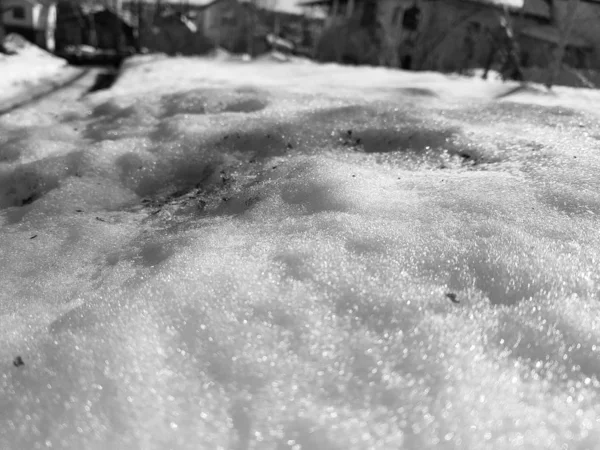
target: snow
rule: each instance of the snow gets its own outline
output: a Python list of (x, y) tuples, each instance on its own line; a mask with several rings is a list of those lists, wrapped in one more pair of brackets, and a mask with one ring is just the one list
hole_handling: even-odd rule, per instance
[(0, 105), (19, 96), (26, 95), (40, 83), (62, 77), (65, 73), (66, 65), (65, 60), (58, 58), (26, 41), (20, 35), (12, 34), (5, 39), (6, 48), (16, 53), (11, 55), (0, 54)]
[[(550, 95), (541, 88), (433, 74), (298, 63), (241, 62), (144, 56), (128, 61), (123, 76), (111, 90), (95, 93), (78, 102), (48, 102), (0, 118), (0, 312), (0, 404), (0, 448), (143, 449), (595, 449), (600, 439), (600, 307), (598, 303), (599, 217), (600, 211), (598, 93), (561, 87)], [(18, 355), (25, 365), (12, 365)]]

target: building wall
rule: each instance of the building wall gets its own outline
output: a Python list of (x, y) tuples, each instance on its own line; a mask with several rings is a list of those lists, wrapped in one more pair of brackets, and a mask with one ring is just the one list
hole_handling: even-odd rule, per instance
[(6, 31), (20, 34), (27, 39), (41, 47), (50, 51), (54, 51), (55, 47), (55, 42), (54, 35), (56, 27), (56, 4), (33, 4), (29, 2), (21, 0), (9, 0), (3, 5), (5, 8), (18, 7), (24, 13), (24, 17), (20, 18), (15, 18), (13, 8), (4, 13), (3, 17)]
[[(40, 5), (32, 5), (30, 2), (22, 0), (4, 0), (2, 5), (4, 9), (9, 9), (3, 15), (4, 25), (8, 27), (36, 28), (38, 25), (39, 9)], [(24, 13), (24, 18), (15, 18), (13, 7), (22, 9)]]

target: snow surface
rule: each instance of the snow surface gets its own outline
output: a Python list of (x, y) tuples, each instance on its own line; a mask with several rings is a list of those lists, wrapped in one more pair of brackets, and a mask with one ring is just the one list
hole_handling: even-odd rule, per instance
[(66, 67), (66, 61), (51, 54), (29, 43), (19, 35), (11, 34), (5, 40), (5, 44), (8, 49), (16, 53), (12, 55), (5, 55), (0, 53), (0, 104), (15, 97), (25, 94), (41, 82), (45, 82), (64, 74)]
[[(125, 449), (595, 449), (600, 441), (600, 308), (598, 300), (600, 248), (599, 101), (597, 92), (564, 88), (548, 95), (543, 89), (432, 74), (408, 73), (372, 68), (141, 57), (130, 61), (115, 88), (72, 102), (47, 103), (0, 118), (0, 340), (0, 448)], [(25, 365), (12, 365), (18, 355)]]

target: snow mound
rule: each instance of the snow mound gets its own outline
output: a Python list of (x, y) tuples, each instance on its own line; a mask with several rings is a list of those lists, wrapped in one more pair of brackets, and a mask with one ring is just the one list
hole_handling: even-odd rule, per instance
[(29, 42), (20, 35), (12, 33), (5, 37), (4, 44), (11, 55), (2, 58), (2, 75), (0, 79), (0, 107), (6, 101), (23, 96), (27, 96), (31, 89), (41, 84), (51, 82), (62, 75), (66, 65), (64, 60), (56, 57)]
[(4, 46), (9, 52), (21, 55), (27, 55), (31, 57), (42, 58), (54, 58), (54, 56), (37, 46), (33, 44), (20, 35), (15, 33), (9, 33), (4, 40)]
[(143, 58), (128, 62), (124, 75), (111, 90), (92, 94), (82, 101), (15, 112), (0, 119), (0, 324), (2, 379), (0, 383), (0, 448), (299, 449), (593, 449), (599, 440), (600, 309), (598, 305), (599, 213), (598, 101), (590, 90), (575, 96), (567, 89), (547, 97), (526, 91), (498, 100), (498, 93), (515, 86), (428, 74), (412, 74), (381, 69), (295, 64), (217, 62), (211, 59)]

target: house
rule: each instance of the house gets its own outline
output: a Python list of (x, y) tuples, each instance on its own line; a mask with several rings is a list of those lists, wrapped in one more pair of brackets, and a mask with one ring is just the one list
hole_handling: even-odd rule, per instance
[(259, 2), (244, 0), (164, 0), (152, 2), (147, 0), (124, 0), (123, 9), (135, 16), (141, 47), (170, 54), (204, 54), (216, 47), (222, 47), (230, 52), (258, 54), (268, 50), (266, 36), (274, 32), (281, 38), (293, 41), (298, 48), (310, 46), (320, 32), (323, 20), (307, 17), (287, 11), (275, 11), (261, 7)]
[(305, 17), (286, 11), (274, 11), (260, 6), (261, 2), (245, 0), (162, 0), (158, 1), (140, 0), (124, 0), (122, 5), (124, 10), (132, 14), (135, 18), (134, 22), (138, 30), (140, 46), (152, 51), (164, 52), (170, 54), (204, 54), (216, 47), (221, 47), (233, 53), (242, 53), (259, 54), (269, 49), (265, 37), (274, 32), (281, 38), (293, 41), (299, 49), (311, 44), (319, 33), (323, 21)]
[[(560, 26), (566, 15), (567, 0), (380, 0), (377, 4), (376, 20), (369, 20), (364, 17), (372, 13), (373, 5), (367, 0), (313, 0), (302, 4), (328, 8), (329, 16), (329, 27), (322, 39), (318, 53), (323, 60), (369, 64), (379, 64), (421, 70), (455, 71), (486, 66), (497, 43), (503, 17), (508, 17), (509, 27), (513, 31), (520, 48), (521, 63), (526, 66), (547, 66), (561, 37)], [(575, 19), (575, 25), (567, 43), (565, 62), (572, 67), (600, 67), (600, 4), (595, 0), (581, 0)], [(365, 23), (370, 23), (371, 30), (366, 29)]]
[(294, 43), (295, 48), (301, 49), (305, 53), (312, 53), (311, 49), (321, 31), (323, 24), (323, 18), (313, 17), (293, 11), (278, 10), (261, 6), (260, 3), (238, 0), (213, 0), (203, 5), (198, 11), (196, 23), (203, 34), (213, 41), (216, 46), (222, 47), (232, 52), (258, 54), (268, 50), (266, 43), (267, 36), (272, 34), (280, 38)]
[(91, 7), (85, 8), (79, 3), (68, 0), (60, 0), (57, 5), (57, 23), (55, 32), (56, 46), (56, 53), (61, 54), (66, 47), (73, 46), (87, 45), (104, 50), (124, 51), (129, 48), (137, 48), (137, 40), (131, 20), (126, 18), (125, 14), (117, 14), (113, 9), (96, 5)]
[(323, 5), (329, 8), (329, 30), (325, 31), (318, 50), (320, 59), (397, 67), (420, 70), (456, 71), (471, 67), (483, 66), (492, 49), (492, 31), (500, 26), (500, 19), (504, 10), (517, 11), (522, 7), (522, 0), (315, 0), (304, 4)]
[(24, 0), (4, 0), (1, 4), (2, 19), (6, 33), (17, 33), (41, 47), (50, 51), (54, 51), (55, 47), (54, 33), (56, 28), (57, 14), (56, 3), (48, 1)]
[(177, 0), (148, 1), (144, 0), (125, 0), (122, 5), (124, 11), (132, 16), (135, 30), (137, 34), (139, 47), (149, 51), (166, 53), (170, 55), (180, 54), (189, 55), (205, 54), (212, 49), (213, 45), (207, 37), (203, 35), (201, 24), (198, 23), (200, 13), (210, 0), (197, 0), (193, 2), (184, 2)]

